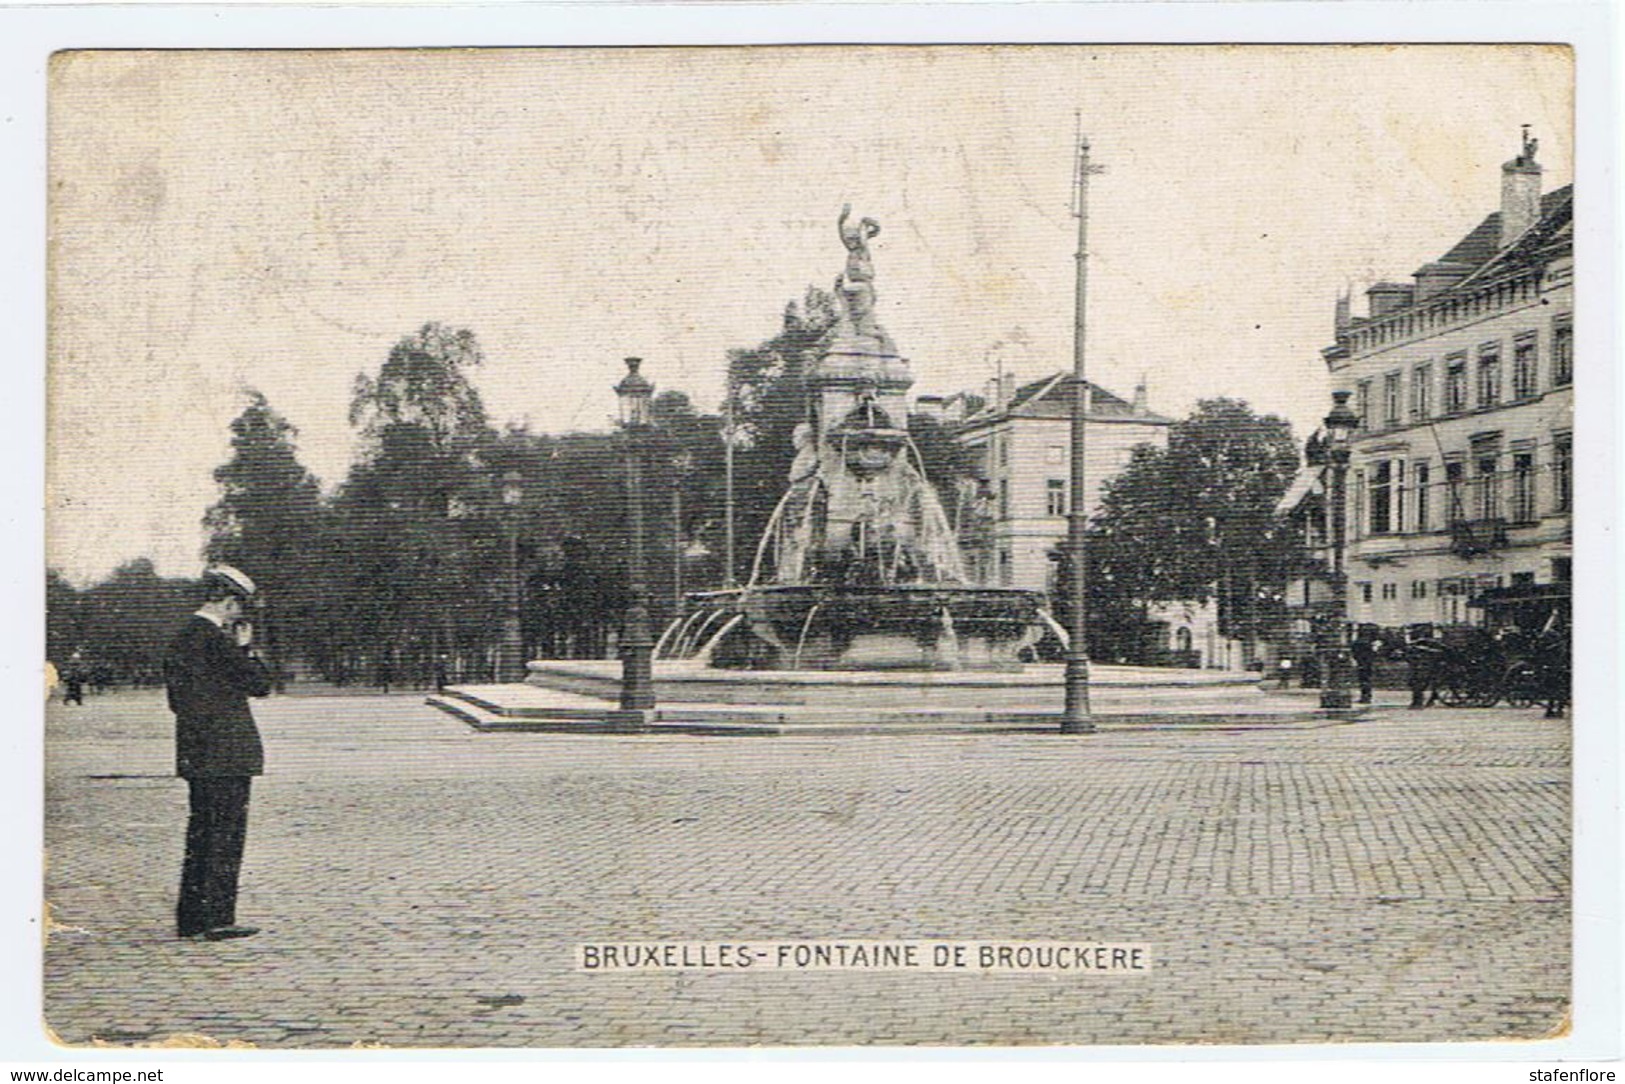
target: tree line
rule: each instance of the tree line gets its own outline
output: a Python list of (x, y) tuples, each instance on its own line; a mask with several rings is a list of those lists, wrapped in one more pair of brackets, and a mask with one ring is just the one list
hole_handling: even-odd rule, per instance
[[(603, 657), (611, 648), (627, 594), (626, 447), (618, 433), (535, 433), (523, 426), (494, 427), (472, 378), (484, 357), (473, 331), (429, 323), (396, 343), (376, 372), (356, 377), (348, 413), (361, 449), (340, 483), (327, 492), (298, 458), (297, 430), (257, 391), (231, 424), (230, 457), (213, 471), (221, 496), (204, 514), (206, 559), (239, 565), (262, 585), (256, 632), (280, 675), (341, 684), (408, 684), (491, 678), (509, 593), (517, 577), (525, 657)], [(1258, 418), (1243, 404), (1216, 400), (1174, 427), (1167, 450), (1142, 449), (1122, 475), (1108, 482), (1091, 534), (1091, 607), (1103, 637), (1118, 647), (1156, 601), (1217, 597), (1227, 627), (1257, 631), (1279, 617), (1281, 589), (1300, 557), (1269, 515), (1296, 466), (1296, 450), (1284, 421)], [(720, 587), (727, 578), (725, 440), (734, 444), (735, 579), (747, 579), (754, 547), (782, 493), (793, 454), (791, 432), (808, 411), (802, 377), (835, 313), (831, 295), (815, 288), (785, 308), (778, 334), (728, 355), (728, 402), (701, 412), (682, 391), (664, 390), (653, 401), (654, 430), (643, 446), (647, 581), (658, 621), (676, 616), (680, 592)], [(193, 581), (162, 578), (147, 559), (136, 559), (82, 591), (54, 571), (47, 572), (47, 653), (60, 666), (76, 657), (88, 680), (156, 683), (164, 643), (195, 604)], [(947, 503), (975, 467), (936, 420), (919, 416), (909, 423), (930, 478)], [(504, 500), (505, 478), (518, 480), (518, 502)]]

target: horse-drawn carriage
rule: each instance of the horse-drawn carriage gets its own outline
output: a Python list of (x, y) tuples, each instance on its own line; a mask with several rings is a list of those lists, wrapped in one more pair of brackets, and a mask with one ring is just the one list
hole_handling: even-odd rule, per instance
[(1491, 707), (1504, 700), (1510, 707), (1525, 708), (1544, 703), (1548, 716), (1560, 715), (1570, 698), (1571, 653), (1569, 615), (1570, 595), (1566, 583), (1489, 589), (1468, 603), (1485, 611), (1483, 627), (1446, 629), (1432, 646), (1433, 688), (1440, 703), (1461, 707)]

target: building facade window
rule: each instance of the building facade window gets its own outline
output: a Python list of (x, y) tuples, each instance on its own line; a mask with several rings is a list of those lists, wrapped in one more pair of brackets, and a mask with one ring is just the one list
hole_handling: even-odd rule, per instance
[(1385, 601), (1397, 600), (1397, 583), (1393, 582), (1384, 582), (1381, 586), (1381, 598)]
[(1385, 374), (1383, 385), (1383, 420), (1386, 425), (1395, 426), (1399, 424), (1401, 409), (1401, 389), (1402, 375), (1398, 372)]
[(1008, 549), (1000, 549), (998, 553), (998, 559), (999, 581), (1001, 585), (1009, 586), (1013, 581), (1013, 565), (1011, 553)]
[(1499, 456), (1495, 451), (1475, 452), (1475, 464), (1477, 476), (1478, 499), (1476, 513), (1478, 518), (1484, 520), (1492, 520), (1501, 518), (1501, 490), (1498, 469)]
[(1400, 460), (1382, 460), (1371, 465), (1370, 479), (1371, 533), (1375, 535), (1393, 535), (1404, 526), (1404, 462)]
[(1003, 434), (994, 438), (997, 451), (997, 463), (999, 467), (1007, 467), (1009, 460), (1009, 454), (1010, 434)]
[(1411, 417), (1415, 420), (1424, 421), (1432, 417), (1432, 363), (1424, 363), (1413, 367), (1411, 382)]
[(998, 481), (998, 515), (1001, 520), (1008, 520), (1010, 516), (1010, 499), (1009, 480), (1001, 477)]
[(1444, 405), (1445, 414), (1461, 413), (1467, 409), (1467, 386), (1466, 359), (1464, 355), (1459, 355), (1446, 359), (1446, 371)]
[(1393, 526), (1388, 517), (1388, 504), (1389, 484), (1394, 483), (1388, 464), (1385, 460), (1371, 468), (1371, 534), (1376, 535), (1386, 535)]
[(1428, 598), (1428, 590), (1427, 592), (1428, 581), (1424, 580), (1413, 580), (1410, 584), (1410, 598), (1419, 600)]
[(1446, 489), (1446, 523), (1452, 526), (1466, 519), (1464, 499), (1465, 464), (1459, 460), (1450, 460), (1445, 463)]
[(1371, 380), (1359, 381), (1356, 387), (1355, 406), (1355, 413), (1358, 419), (1360, 428), (1371, 428)]
[(1514, 522), (1521, 523), (1533, 522), (1537, 517), (1534, 484), (1534, 454), (1529, 451), (1514, 451), (1512, 458), (1512, 498), (1511, 517)]
[(1553, 329), (1552, 360), (1552, 381), (1554, 388), (1571, 384), (1573, 379), (1573, 344), (1572, 317), (1564, 313), (1556, 319)]
[(1526, 399), (1535, 396), (1537, 387), (1537, 344), (1532, 334), (1521, 336), (1514, 346), (1512, 377), (1512, 394), (1515, 399)]
[(1430, 510), (1429, 490), (1430, 482), (1430, 464), (1424, 460), (1413, 463), (1414, 521), (1414, 529), (1419, 532), (1427, 532), (1430, 528), (1429, 518)]
[(1361, 582), (1358, 585), (1362, 603), (1370, 604), (1373, 599), (1373, 585), (1369, 582)]
[(1067, 514), (1066, 499), (1066, 492), (1067, 484), (1065, 480), (1052, 478), (1047, 480), (1046, 487), (1046, 513), (1050, 516), (1063, 516)]
[(1500, 346), (1491, 344), (1480, 347), (1478, 361), (1478, 373), (1477, 406), (1482, 408), (1496, 405), (1500, 399)]
[(1553, 450), (1553, 509), (1557, 512), (1569, 512), (1572, 506), (1572, 434), (1563, 433), (1554, 435)]

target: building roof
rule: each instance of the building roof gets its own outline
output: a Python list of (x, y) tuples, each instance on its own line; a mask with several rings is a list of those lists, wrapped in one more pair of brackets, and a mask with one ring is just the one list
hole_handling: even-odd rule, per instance
[[(1493, 251), (1500, 227), (1500, 212), (1492, 213), (1479, 228), (1457, 245), (1458, 250), (1475, 234), (1490, 226), (1494, 231), (1490, 236), (1491, 251), (1477, 261), (1477, 269), (1454, 288), (1459, 289), (1504, 277), (1572, 254), (1573, 237), (1572, 183), (1545, 195), (1541, 199), (1541, 215), (1533, 225), (1503, 250)], [(1470, 262), (1460, 257), (1462, 263)]]
[(1440, 299), (1471, 292), (1484, 285), (1548, 263), (1552, 260), (1572, 253), (1572, 187), (1571, 183), (1542, 196), (1540, 218), (1527, 230), (1503, 250), (1499, 245), (1502, 213), (1498, 210), (1487, 216), (1438, 260), (1439, 264), (1454, 265), (1471, 270), (1461, 280), (1424, 298), (1397, 305), (1380, 316), (1355, 317), (1349, 324), (1356, 326), (1382, 320), (1396, 312), (1431, 304)]
[[(964, 424), (972, 425), (1009, 417), (1046, 418), (1070, 418), (1076, 378), (1071, 372), (1062, 371), (1017, 387), (1004, 408), (989, 406), (977, 414), (965, 419)], [(1156, 425), (1172, 425), (1174, 420), (1149, 411), (1136, 410), (1134, 404), (1090, 381), (1088, 385), (1091, 390), (1089, 418), (1098, 419), (1126, 419)]]

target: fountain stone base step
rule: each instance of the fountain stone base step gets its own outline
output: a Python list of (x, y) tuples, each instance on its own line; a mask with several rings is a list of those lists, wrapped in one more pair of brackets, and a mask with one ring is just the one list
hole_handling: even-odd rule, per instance
[[(653, 666), (657, 702), (751, 705), (787, 705), (868, 711), (901, 709), (1059, 713), (1063, 702), (1061, 664), (1031, 664), (1014, 671), (782, 670), (723, 670), (692, 660), (662, 660)], [(1120, 712), (1247, 711), (1264, 708), (1273, 700), (1260, 690), (1258, 673), (1098, 665), (1092, 668), (1090, 690), (1093, 711), (1108, 714)], [(528, 685), (606, 700), (618, 698), (622, 666), (617, 660), (539, 660), (528, 663)]]
[[(453, 686), (427, 701), (485, 733), (510, 731), (590, 735), (662, 734), (712, 736), (1028, 733), (1058, 733), (1058, 710), (1028, 706), (936, 708), (908, 705), (827, 706), (677, 702), (664, 703), (647, 712), (622, 712), (615, 701), (526, 684)], [(1331, 715), (1292, 698), (1263, 697), (1230, 703), (1190, 701), (1182, 705), (1153, 707), (1122, 702), (1115, 711), (1096, 713), (1095, 724), (1100, 731), (1178, 729), (1208, 727), (1235, 729), (1321, 726), (1352, 717), (1350, 713)]]
[[(455, 686), (428, 701), (482, 731), (506, 730), (610, 734), (659, 733), (712, 735), (1057, 732), (1063, 697), (1060, 665), (1029, 665), (1019, 672), (781, 671), (720, 671), (693, 661), (658, 662), (654, 667), (657, 707), (649, 712), (623, 712), (618, 707), (621, 667), (616, 660), (542, 660), (529, 663), (526, 684)], [(1264, 694), (1257, 673), (1098, 666), (1092, 672), (1091, 705), (1098, 730), (1228, 727), (1316, 726), (1356, 716), (1354, 712), (1329, 714), (1296, 697)]]

